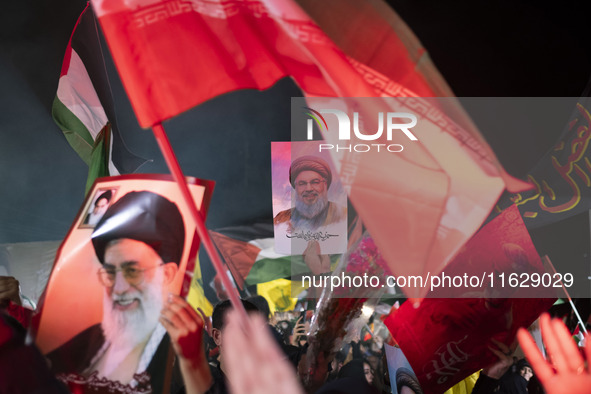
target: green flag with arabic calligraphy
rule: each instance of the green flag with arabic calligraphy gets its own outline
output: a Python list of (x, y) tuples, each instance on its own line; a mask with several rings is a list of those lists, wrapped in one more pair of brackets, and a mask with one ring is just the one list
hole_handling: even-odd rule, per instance
[(516, 194), (504, 196), (499, 202), (496, 208), (497, 213), (514, 203), (518, 206), (527, 227), (531, 229), (546, 225), (578, 214), (591, 208), (591, 96), (591, 82), (585, 90), (584, 96), (578, 102), (559, 140), (552, 148), (540, 161), (528, 175), (528, 181), (535, 186), (532, 190)]

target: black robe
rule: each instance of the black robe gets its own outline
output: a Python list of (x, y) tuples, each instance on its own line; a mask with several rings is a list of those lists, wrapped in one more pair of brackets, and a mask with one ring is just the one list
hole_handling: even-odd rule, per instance
[[(46, 355), (51, 363), (51, 370), (57, 375), (80, 374), (88, 368), (92, 360), (104, 344), (105, 339), (100, 323), (88, 328), (77, 335), (61, 346)], [(167, 333), (162, 339), (149, 364), (146, 371), (149, 376), (149, 384), (152, 389), (152, 393), (163, 393), (164, 382), (166, 373), (167, 361), (170, 345), (170, 339)], [(172, 389), (179, 386), (183, 383), (178, 371), (174, 371), (171, 385)], [(137, 387), (139, 393), (147, 387), (141, 384)], [(99, 392), (93, 389), (88, 391), (94, 393)]]

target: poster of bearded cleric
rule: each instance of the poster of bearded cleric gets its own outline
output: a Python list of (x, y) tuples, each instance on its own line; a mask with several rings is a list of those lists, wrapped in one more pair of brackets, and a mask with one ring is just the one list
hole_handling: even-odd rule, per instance
[(347, 244), (347, 196), (339, 180), (338, 174), (328, 154), (319, 151), (319, 141), (300, 141), (296, 142), (272, 142), (272, 172), (275, 249), (277, 253), (291, 255), (300, 255), (309, 250), (318, 255), (345, 253)]
[[(169, 356), (169, 336), (159, 321), (160, 313), (169, 293), (186, 295), (195, 263), (199, 244), (195, 223), (186, 207), (176, 183), (167, 175), (125, 175), (115, 177), (99, 178), (88, 195), (58, 252), (40, 310), (35, 336), (36, 343), (49, 362), (54, 373), (74, 393), (159, 393), (170, 390), (162, 386), (172, 370)], [(201, 212), (206, 212), (211, 196), (213, 182), (187, 178), (193, 198)], [(87, 217), (104, 198), (107, 192), (108, 204), (95, 225), (89, 225)]]

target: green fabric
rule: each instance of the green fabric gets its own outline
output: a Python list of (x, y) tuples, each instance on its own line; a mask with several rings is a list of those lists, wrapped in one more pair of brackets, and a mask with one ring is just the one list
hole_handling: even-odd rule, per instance
[(91, 153), (91, 157), (86, 185), (85, 195), (89, 192), (96, 178), (102, 177), (110, 175), (108, 166), (109, 162), (109, 151), (111, 135), (111, 130), (110, 123), (108, 123), (100, 132), (97, 138)]
[[(310, 272), (303, 259), (303, 256), (300, 255), (296, 256), (287, 256), (275, 259), (262, 259), (255, 262), (244, 282), (248, 286), (260, 283), (264, 283), (281, 278), (289, 278)], [(331, 259), (331, 266), (334, 270), (334, 266), (341, 256), (340, 254), (330, 255)]]
[(52, 116), (56, 124), (59, 126), (68, 142), (86, 164), (90, 165), (93, 152), (94, 142), (92, 136), (86, 127), (56, 96), (53, 102), (52, 109)]

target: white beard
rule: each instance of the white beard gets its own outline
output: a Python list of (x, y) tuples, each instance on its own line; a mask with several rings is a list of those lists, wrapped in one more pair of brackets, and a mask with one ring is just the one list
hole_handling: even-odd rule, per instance
[(300, 195), (296, 193), (295, 207), (299, 214), (304, 217), (308, 219), (312, 219), (321, 213), (325, 209), (328, 204), (328, 196), (321, 196), (319, 193), (317, 200), (314, 204), (308, 205), (301, 199)]
[[(147, 340), (152, 333), (158, 323), (159, 316), (163, 306), (162, 286), (164, 277), (162, 270), (157, 270), (151, 284), (145, 284), (143, 292), (140, 293), (137, 289), (133, 288), (123, 295), (116, 295), (108, 296), (105, 291), (103, 303), (103, 313), (102, 328), (106, 341), (112, 345), (110, 349), (132, 349), (139, 344)], [(128, 311), (121, 311), (114, 308), (114, 302), (120, 300), (131, 300), (136, 298), (139, 302), (138, 308)]]
[(96, 225), (98, 222), (102, 217), (104, 213), (105, 212), (100, 212), (97, 214), (95, 214), (91, 212), (89, 215), (88, 224), (91, 225)]

